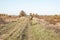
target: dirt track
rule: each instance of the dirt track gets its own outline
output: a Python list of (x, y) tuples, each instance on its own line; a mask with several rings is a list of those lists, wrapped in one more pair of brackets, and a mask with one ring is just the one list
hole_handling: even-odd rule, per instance
[(0, 37), (0, 40), (12, 40), (16, 39), (20, 40), (24, 40), (25, 36), (24, 36), (29, 24), (29, 19), (27, 18), (22, 18), (24, 19), (20, 19), (16, 22), (12, 24), (12, 23), (7, 25), (7, 26), (0, 29), (0, 35), (1, 33)]

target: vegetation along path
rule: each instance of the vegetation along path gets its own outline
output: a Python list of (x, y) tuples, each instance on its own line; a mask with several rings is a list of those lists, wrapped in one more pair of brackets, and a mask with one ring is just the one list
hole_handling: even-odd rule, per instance
[(14, 22), (7, 24), (4, 28), (3, 26), (0, 30), (0, 40), (24, 40), (25, 36), (24, 37), (26, 29), (28, 28), (29, 20), (28, 18), (23, 17), (21, 18), (16, 22)]
[(12, 22), (2, 27), (0, 27), (0, 40), (60, 40), (60, 33), (58, 34), (55, 33), (55, 30), (47, 29), (45, 27), (46, 24), (44, 23), (46, 22), (40, 19), (36, 18), (32, 17), (34, 18), (26, 17), (20, 17), (16, 22)]

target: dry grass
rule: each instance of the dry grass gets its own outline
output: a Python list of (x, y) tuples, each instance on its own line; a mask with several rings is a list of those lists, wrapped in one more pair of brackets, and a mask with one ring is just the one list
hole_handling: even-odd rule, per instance
[[(47, 29), (42, 25), (40, 23), (39, 24), (37, 20), (35, 20), (35, 19), (31, 20), (31, 24), (30, 24), (30, 21), (28, 22), (28, 18), (27, 17), (21, 17), (20, 19), (18, 19), (18, 21), (7, 24), (6, 26), (3, 27), (0, 27), (0, 33), (2, 34), (0, 35), (0, 40), (2, 38), (3, 40), (21, 40), (22, 39), (22, 40), (60, 40), (60, 33), (58, 34), (54, 30), (51, 30), (51, 29)], [(26, 24), (28, 25), (26, 26)], [(27, 29), (25, 29), (27, 27)], [(27, 23), (28, 23), (28, 24)], [(44, 23), (43, 23), (44, 24)], [(26, 26), (26, 27), (25, 27)], [(25, 30), (24, 29), (25, 29)]]
[(44, 27), (40, 24), (36, 24), (36, 21), (32, 21), (32, 23), (33, 25), (28, 28), (28, 39), (31, 40), (60, 40), (60, 34), (58, 37), (58, 34), (55, 34), (57, 33), (53, 31), (55, 30), (49, 30)]

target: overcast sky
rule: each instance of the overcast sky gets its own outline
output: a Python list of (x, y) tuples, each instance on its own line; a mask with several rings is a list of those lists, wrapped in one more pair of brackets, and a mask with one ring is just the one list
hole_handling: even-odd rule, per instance
[(28, 15), (31, 11), (31, 13), (37, 13), (41, 15), (49, 15), (58, 14), (59, 16), (60, 12), (60, 0), (0, 0), (0, 13), (5, 13), (11, 15), (18, 15), (21, 10), (24, 10)]

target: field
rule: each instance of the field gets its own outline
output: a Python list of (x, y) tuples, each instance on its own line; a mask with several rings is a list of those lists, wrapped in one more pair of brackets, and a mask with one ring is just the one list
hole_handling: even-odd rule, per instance
[[(11, 22), (7, 24), (4, 26), (0, 26), (0, 40), (60, 40), (60, 28), (59, 30), (58, 26), (57, 26), (53, 24), (49, 24), (51, 23), (43, 18), (44, 19), (42, 19), (35, 17), (34, 16), (32, 20), (31, 21), (29, 17), (20, 17), (17, 21)], [(59, 25), (59, 27), (60, 27), (60, 26)]]

